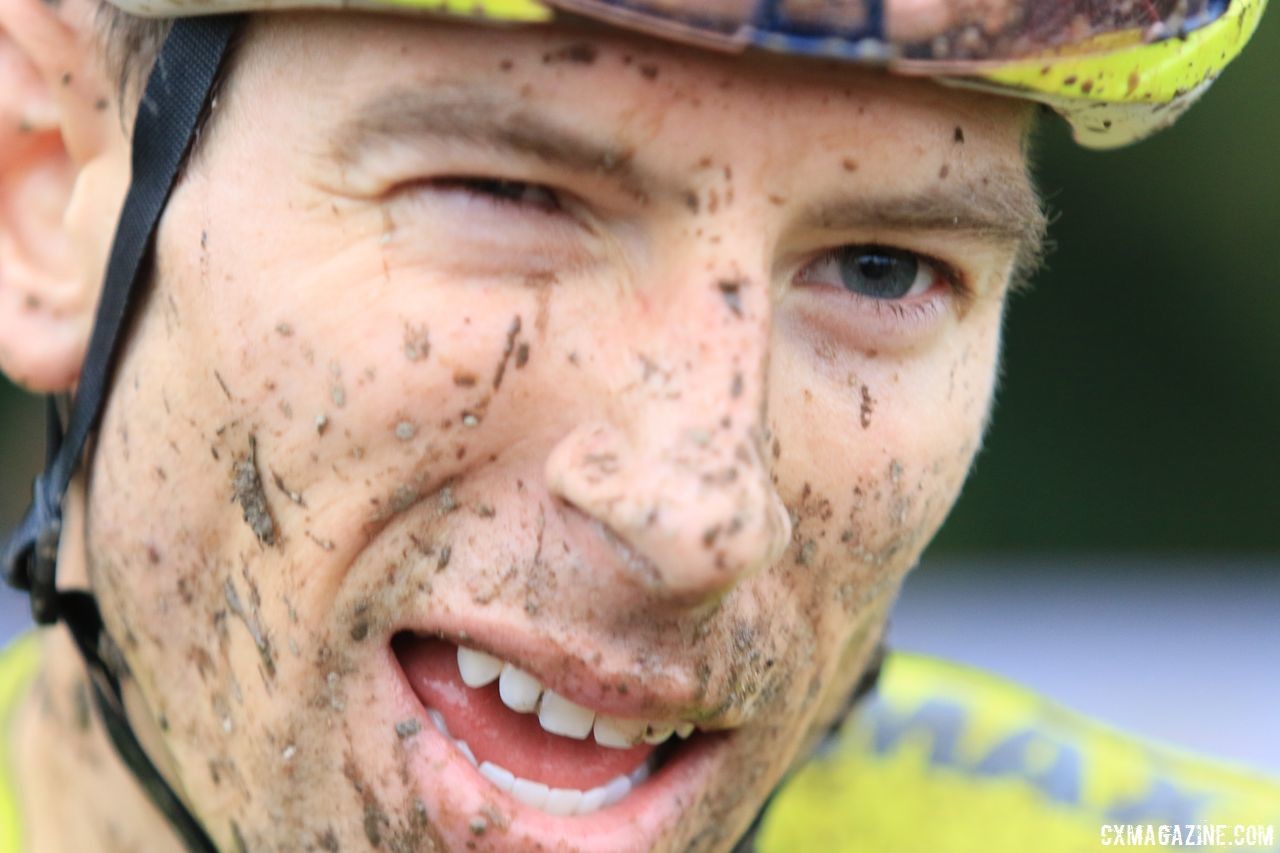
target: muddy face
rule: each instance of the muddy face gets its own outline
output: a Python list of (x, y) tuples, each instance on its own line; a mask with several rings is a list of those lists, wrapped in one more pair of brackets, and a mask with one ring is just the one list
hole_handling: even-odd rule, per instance
[[(178, 786), (220, 843), (256, 849), (414, 849), (555, 846), (621, 849), (721, 849), (730, 844), (866, 664), (896, 590), (952, 504), (977, 446), (990, 400), (1004, 292), (1016, 256), (1037, 223), (1020, 151), (1024, 114), (1010, 104), (869, 74), (735, 62), (635, 40), (562, 30), (482, 31), (390, 20), (277, 16), (249, 36), (200, 158), (174, 196), (159, 232), (155, 285), (119, 374), (92, 471), (88, 534), (93, 581), (147, 706), (136, 722), (168, 750)], [(497, 789), (436, 732), (396, 650), (416, 636), (490, 652), (601, 717), (692, 721), (698, 733), (663, 750), (661, 766), (617, 803), (579, 817), (555, 817)]]

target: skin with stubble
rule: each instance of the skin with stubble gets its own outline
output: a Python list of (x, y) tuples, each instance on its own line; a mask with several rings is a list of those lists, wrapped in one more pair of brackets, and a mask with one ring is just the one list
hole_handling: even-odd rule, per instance
[[(1040, 229), (1022, 152), (1027, 113), (1013, 103), (866, 72), (710, 55), (591, 29), (496, 30), (354, 16), (276, 15), (253, 22), (195, 159), (171, 200), (158, 233), (154, 280), (120, 366), (72, 533), (63, 542), (63, 577), (83, 566), (129, 669), (130, 719), (168, 777), (224, 849), (725, 849), (744, 830), (773, 787), (837, 715), (873, 653), (899, 585), (952, 506), (981, 438), (993, 389), (1003, 303), (1011, 275)], [(578, 704), (619, 717), (696, 721), (700, 730), (622, 803), (584, 817), (551, 817), (493, 789), (430, 724), (392, 648), (393, 637), (437, 636), (514, 662)], [(155, 846), (167, 830), (122, 773), (94, 724), (75, 711), (84, 689), (68, 646), (53, 641), (47, 673), (22, 723), (24, 778), (58, 805), (28, 809), (31, 832), (51, 845), (106, 838)], [(877, 299), (846, 287), (841, 246), (886, 246), (920, 255), (917, 283), (900, 299)], [(107, 204), (86, 240), (105, 244), (115, 219)], [(106, 160), (126, 171), (126, 141)]]

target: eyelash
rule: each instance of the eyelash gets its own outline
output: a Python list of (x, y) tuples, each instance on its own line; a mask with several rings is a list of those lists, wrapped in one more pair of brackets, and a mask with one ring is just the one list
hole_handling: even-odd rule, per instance
[[(532, 210), (549, 215), (565, 213), (561, 194), (555, 190), (540, 184), (497, 178), (463, 176), (440, 178), (427, 182), (428, 186), (442, 190), (454, 190), (485, 203), (502, 208), (509, 207), (526, 210)], [(530, 201), (518, 196), (529, 192), (541, 193), (546, 197), (546, 201)]]

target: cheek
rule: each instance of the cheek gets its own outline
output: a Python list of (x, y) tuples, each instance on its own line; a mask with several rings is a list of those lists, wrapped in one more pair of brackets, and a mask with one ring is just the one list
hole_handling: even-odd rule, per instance
[[(531, 482), (541, 469), (522, 412), (544, 395), (562, 357), (551, 319), (554, 284), (547, 281), (501, 287), (435, 280), (422, 271), (387, 269), (376, 239), (359, 239), (360, 227), (316, 229), (321, 245), (291, 247), (292, 266), (242, 229), (240, 221), (191, 203), (202, 196), (198, 183), (190, 194), (175, 196), (159, 238), (157, 285), (131, 342), (112, 396), (96, 463), (93, 513), (100, 582), (120, 597), (120, 611), (155, 635), (157, 648), (169, 637), (189, 637), (193, 646), (228, 649), (227, 622), (238, 663), (250, 677), (264, 658), (259, 635), (271, 635), (274, 653), (294, 642), (306, 649), (317, 641), (297, 626), (324, 633), (352, 561), (377, 533), (410, 508), (448, 495), (447, 484), (495, 460), (527, 455)], [(177, 666), (162, 682), (181, 683), (203, 673)], [(448, 498), (461, 504), (471, 496), (459, 493)]]
[(795, 558), (806, 564), (823, 565), (846, 606), (869, 601), (887, 584), (897, 583), (936, 532), (956, 498), (980, 441), (993, 389), (998, 345), (999, 307), (971, 312), (946, 339), (924, 351), (901, 357), (843, 350), (810, 342), (777, 348), (771, 375), (770, 410), (775, 479), (793, 517)]

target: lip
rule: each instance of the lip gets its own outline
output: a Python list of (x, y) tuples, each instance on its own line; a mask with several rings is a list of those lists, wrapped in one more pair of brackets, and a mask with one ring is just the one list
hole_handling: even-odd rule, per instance
[(618, 803), (587, 815), (562, 817), (543, 812), (493, 787), (446, 737), (432, 725), (389, 643), (383, 649), (394, 693), (390, 700), (417, 708), (421, 732), (412, 740), (409, 774), (423, 801), (433, 805), (433, 819), (450, 849), (469, 849), (479, 845), (515, 848), (570, 849), (585, 851), (650, 850), (673, 834), (681, 817), (707, 788), (737, 732), (701, 732), (678, 748), (647, 781)]
[(721, 715), (710, 717), (706, 704), (698, 701), (699, 690), (696, 674), (689, 668), (674, 664), (665, 668), (651, 667), (638, 684), (633, 672), (623, 673), (589, 665), (582, 658), (551, 642), (541, 641), (513, 630), (503, 623), (470, 621), (465, 628), (447, 625), (422, 626), (402, 625), (393, 630), (388, 640), (400, 634), (437, 639), (487, 653), (530, 673), (545, 687), (593, 711), (623, 718), (659, 720), (687, 720), (697, 723), (700, 730), (729, 729), (739, 723)]

